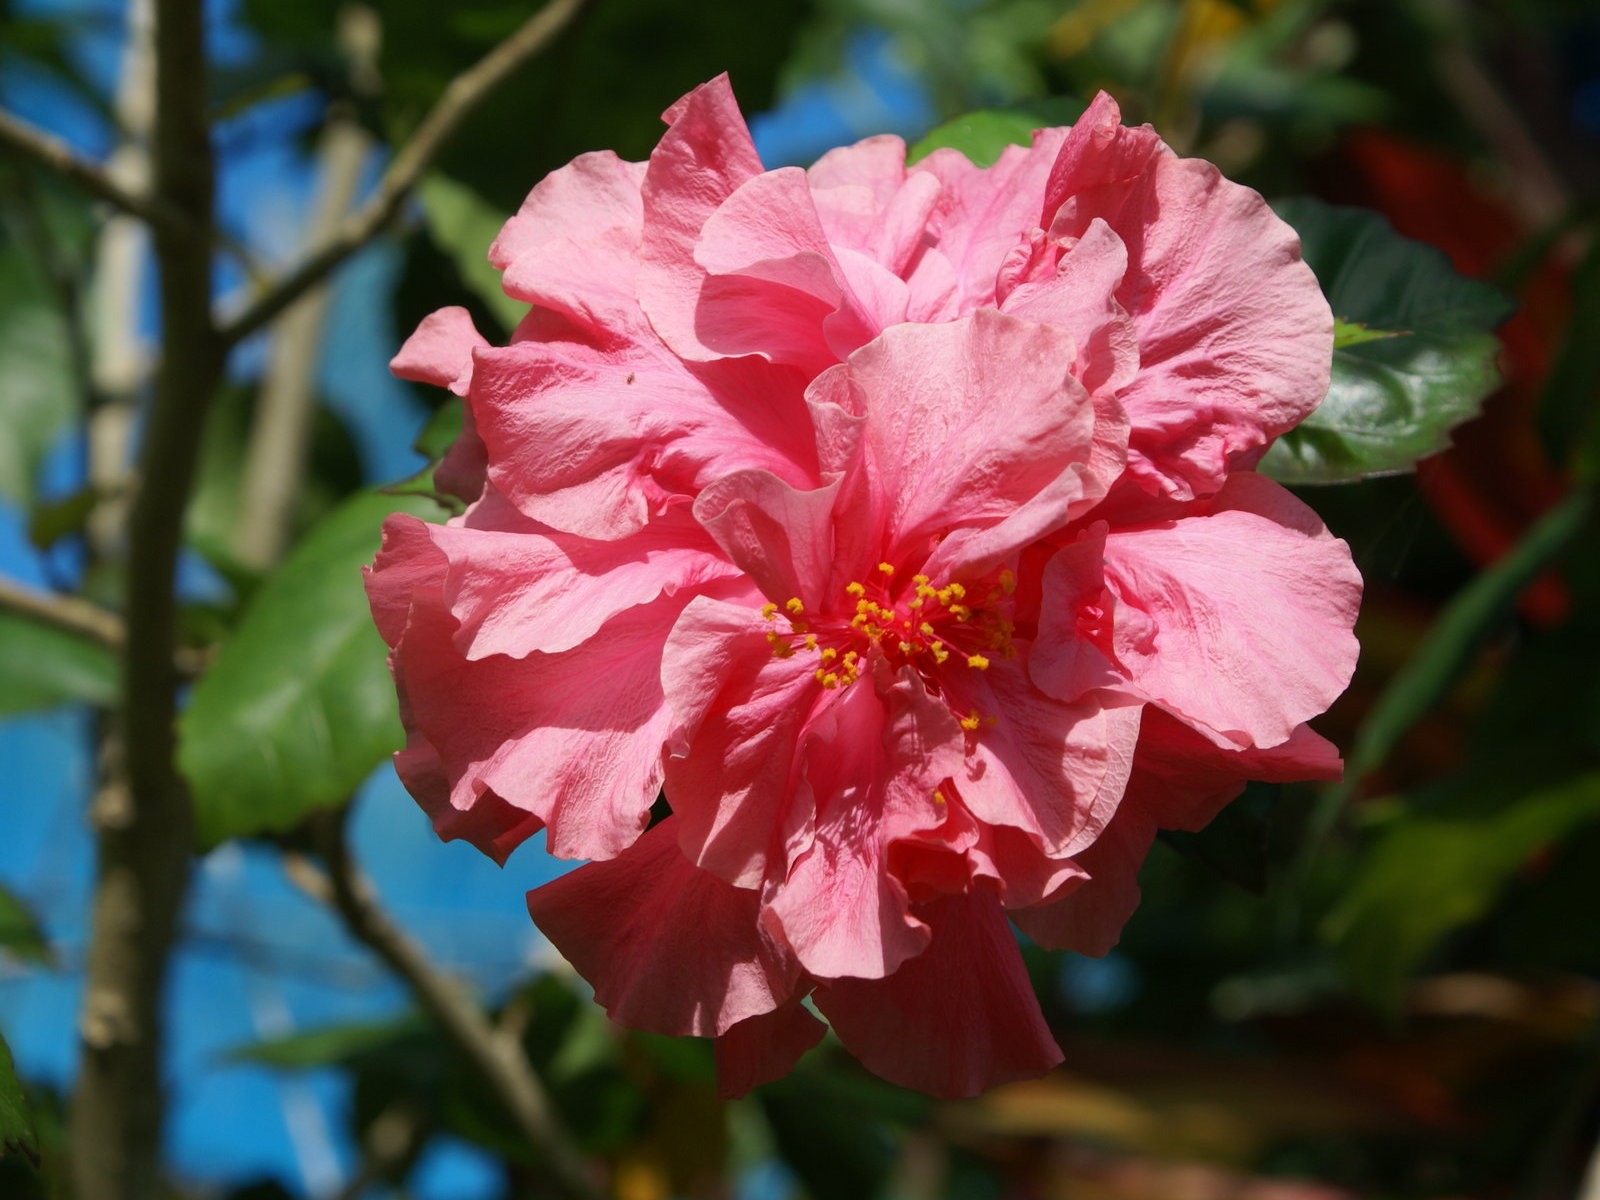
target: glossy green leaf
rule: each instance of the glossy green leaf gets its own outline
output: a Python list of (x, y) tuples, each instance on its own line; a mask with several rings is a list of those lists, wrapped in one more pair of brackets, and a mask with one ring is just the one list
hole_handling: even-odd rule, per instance
[(0, 1155), (21, 1153), (37, 1164), (39, 1156), (38, 1142), (31, 1113), (15, 1071), (9, 1048), (4, 1039), (0, 1036)]
[(0, 612), (0, 717), (77, 701), (109, 707), (117, 696), (117, 666), (115, 656), (100, 644), (13, 613)]
[(42, 964), (50, 963), (52, 956), (42, 928), (33, 914), (16, 895), (0, 885), (0, 951), (6, 952), (22, 960)]
[(1363, 209), (1333, 207), (1307, 197), (1277, 202), (1275, 208), (1301, 235), (1304, 253), (1342, 326), (1397, 332), (1398, 336), (1352, 340), (1348, 334), (1334, 353), (1332, 381), (1324, 401), (1302, 424), (1277, 441), (1262, 461), (1261, 470), (1286, 483), (1334, 483), (1409, 470), (1420, 459), (1447, 447), (1451, 429), (1476, 415), (1483, 399), (1498, 386), (1496, 326), (1510, 314), (1512, 303), (1497, 289), (1457, 274), (1441, 251), (1398, 235), (1380, 215)]
[(1363, 993), (1376, 1000), (1389, 1000), (1445, 936), (1484, 915), (1509, 881), (1537, 850), (1600, 818), (1600, 771), (1541, 781), (1539, 768), (1519, 760), (1497, 771), (1472, 771), (1429, 790), (1412, 808), (1385, 826), (1376, 844), (1359, 861), (1355, 878), (1324, 925), (1324, 932), (1337, 947), (1352, 980)]
[(200, 842), (208, 847), (230, 837), (288, 829), (313, 810), (341, 803), (402, 740), (384, 646), (372, 623), (359, 571), (377, 552), (381, 519), (392, 510), (436, 518), (441, 510), (428, 499), (364, 493), (345, 503), (309, 533), (284, 564), (255, 594), (236, 632), (197, 686), (179, 724), (179, 765), (193, 793)]
[(466, 186), (442, 175), (434, 174), (424, 180), (418, 190), (428, 230), (434, 241), (453, 261), (463, 282), (485, 305), (507, 331), (513, 330), (529, 310), (527, 304), (507, 296), (501, 287), (501, 274), (488, 262), (487, 251), (504, 224), (506, 216)]

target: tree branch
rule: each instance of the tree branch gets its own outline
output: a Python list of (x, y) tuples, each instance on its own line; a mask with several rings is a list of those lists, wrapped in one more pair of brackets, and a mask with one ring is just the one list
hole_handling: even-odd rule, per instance
[(124, 663), (119, 729), (124, 771), (107, 794), (121, 794), (123, 803), (97, 811), (98, 857), (80, 1034), (83, 1049), (72, 1117), (73, 1189), (78, 1200), (149, 1200), (160, 1192), (161, 1098), (161, 1002), (170, 950), (187, 883), (193, 837), (191, 805), (174, 766), (176, 694), (180, 680), (173, 661), (176, 621), (174, 578), (183, 516), (192, 487), (205, 417), (219, 378), (222, 356), (209, 313), (214, 176), (208, 126), (203, 15), (200, 0), (156, 0), (154, 196), (184, 217), (180, 225), (154, 225), (163, 349), (142, 442), (138, 490), (130, 513)]
[(541, 1155), (561, 1196), (576, 1200), (599, 1200), (600, 1194), (516, 1038), (498, 1031), (479, 1007), (429, 961), (424, 951), (382, 911), (373, 889), (350, 858), (344, 832), (344, 810), (319, 816), (313, 823), (318, 852), (327, 867), (325, 875), (303, 858), (287, 858), (288, 869), (297, 884), (337, 910), (350, 934), (377, 954), (410, 989), (418, 1002), (492, 1090), (529, 1144)]
[(73, 596), (36, 589), (0, 576), (0, 610), (11, 612), (86, 638), (113, 650), (120, 650), (126, 643), (124, 623), (117, 615), (90, 602)]
[(193, 226), (181, 211), (159, 196), (146, 196), (123, 187), (99, 164), (81, 156), (64, 141), (0, 110), (0, 145), (43, 166), (124, 212), (139, 218), (155, 229), (159, 227), (176, 234), (193, 233)]
[(344, 220), (322, 244), (232, 320), (221, 325), (221, 340), (226, 348), (259, 329), (382, 232), (395, 217), (410, 192), (459, 126), (503, 80), (550, 44), (579, 14), (589, 0), (547, 0), (546, 5), (469, 69), (456, 77), (391, 161), (370, 200)]

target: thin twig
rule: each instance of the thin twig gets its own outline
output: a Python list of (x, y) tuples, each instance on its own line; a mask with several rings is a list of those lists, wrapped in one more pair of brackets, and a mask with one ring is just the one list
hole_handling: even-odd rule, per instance
[(90, 602), (74, 596), (37, 589), (0, 576), (0, 610), (11, 612), (86, 638), (113, 650), (120, 650), (126, 643), (126, 633), (123, 621), (117, 615)]
[(237, 316), (221, 325), (221, 338), (226, 348), (265, 325), (342, 263), (381, 233), (396, 216), (407, 196), (456, 130), (500, 83), (551, 43), (579, 14), (589, 0), (548, 0), (544, 7), (475, 64), (452, 81), (390, 163), (370, 200), (339, 224), (329, 238)]
[(0, 145), (28, 158), (126, 213), (138, 217), (154, 228), (163, 228), (173, 233), (192, 234), (193, 228), (182, 212), (160, 197), (143, 195), (123, 187), (99, 164), (78, 154), (68, 143), (5, 112), (0, 111)]
[(350, 934), (377, 954), (409, 988), (419, 1004), (475, 1069), (517, 1125), (519, 1132), (542, 1158), (560, 1194), (573, 1200), (598, 1200), (601, 1195), (517, 1040), (498, 1031), (479, 1007), (428, 959), (424, 951), (381, 908), (372, 886), (352, 860), (345, 840), (344, 811), (320, 815), (313, 823), (317, 846), (326, 868), (325, 874), (302, 857), (286, 856), (286, 866), (297, 885), (336, 909)]
[(124, 663), (118, 730), (122, 761), (102, 793), (121, 799), (95, 812), (98, 853), (80, 1034), (83, 1046), (72, 1112), (73, 1191), (78, 1200), (150, 1200), (161, 1192), (159, 1152), (162, 1142), (162, 1001), (170, 953), (187, 884), (193, 840), (192, 806), (175, 766), (175, 720), (180, 679), (173, 658), (176, 630), (175, 572), (184, 513), (192, 490), (205, 418), (220, 379), (222, 358), (210, 314), (214, 173), (207, 117), (207, 76), (203, 12), (197, 0), (157, 0), (153, 194), (184, 217), (180, 225), (154, 225), (163, 348), (141, 446), (138, 488), (129, 517)]

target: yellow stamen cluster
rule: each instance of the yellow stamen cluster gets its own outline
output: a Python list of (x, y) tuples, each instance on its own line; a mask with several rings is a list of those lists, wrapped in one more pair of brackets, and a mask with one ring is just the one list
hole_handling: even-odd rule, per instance
[[(981, 598), (972, 599), (967, 586), (954, 581), (937, 586), (927, 574), (913, 575), (910, 590), (894, 588), (895, 566), (882, 561), (868, 578), (849, 582), (844, 590), (849, 603), (844, 613), (812, 619), (800, 597), (764, 604), (760, 612), (768, 621), (788, 620), (789, 632), (770, 631), (766, 636), (775, 658), (788, 659), (800, 648), (817, 655), (814, 678), (829, 690), (846, 687), (860, 679), (872, 654), (881, 653), (894, 665), (922, 658), (924, 671), (954, 661), (981, 672), (990, 668), (993, 656), (1013, 657), (1013, 623), (1002, 614), (1003, 598), (1015, 592), (1016, 580), (1011, 571), (1001, 571)], [(975, 711), (957, 719), (969, 733), (994, 720)]]

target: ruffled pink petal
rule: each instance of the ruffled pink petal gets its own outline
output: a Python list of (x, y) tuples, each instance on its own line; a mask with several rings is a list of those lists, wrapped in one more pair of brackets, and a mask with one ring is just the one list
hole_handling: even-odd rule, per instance
[(1090, 392), (1118, 393), (1135, 379), (1140, 365), (1140, 349), (1136, 333), (1116, 294), (1126, 275), (1128, 263), (1127, 249), (1113, 230), (1101, 220), (1093, 221), (1080, 239), (1062, 255), (1051, 277), (1016, 287), (1003, 298), (1002, 311), (1059, 329), (1072, 337), (1076, 348), (1072, 372)]
[(985, 169), (977, 167), (956, 150), (945, 148), (933, 152), (910, 169), (911, 174), (929, 173), (941, 181), (942, 193), (936, 221), (939, 252), (949, 263), (954, 277), (958, 311), (965, 312), (999, 303), (995, 288), (1005, 259), (1044, 222), (1046, 185), (1065, 132), (1059, 129), (1036, 130), (1031, 147), (1008, 146), (994, 165)]
[[(1110, 482), (1082, 477), (1096, 425), (1094, 408), (1083, 388), (1067, 372), (1074, 349), (1070, 338), (1050, 329), (986, 310), (943, 326), (897, 325), (851, 356), (847, 372), (856, 412), (866, 417), (863, 435), (874, 489), (881, 499), (885, 558), (920, 562), (934, 536), (947, 534), (928, 560), (928, 573), (941, 577), (965, 570), (977, 573), (1096, 500)], [(837, 377), (825, 386), (837, 393)]]
[[(448, 306), (427, 316), (390, 362), (390, 370), (400, 378), (447, 388), (460, 397), (469, 393), (473, 370), (473, 351), (489, 344), (476, 329), (466, 309)], [(487, 453), (467, 407), (464, 413), (462, 430), (434, 472), (434, 485), (441, 491), (471, 502), (481, 494), (486, 479)]]
[(1012, 920), (1040, 945), (1102, 957), (1114, 947), (1140, 899), (1137, 875), (1158, 829), (1201, 830), (1251, 779), (1269, 782), (1337, 778), (1341, 770), (1337, 749), (1303, 725), (1283, 744), (1267, 750), (1223, 750), (1166, 714), (1148, 709), (1126, 797), (1103, 835), (1075, 859), (1090, 878), (1037, 907), (1012, 911)]
[(953, 776), (967, 805), (981, 822), (1023, 830), (1051, 857), (1068, 857), (1091, 842), (1109, 821), (1121, 797), (1131, 767), (1140, 719), (1140, 707), (1105, 696), (1091, 696), (1073, 703), (1059, 701), (1030, 686), (1020, 660), (995, 659), (985, 672), (963, 672), (951, 679), (946, 695), (957, 710), (976, 714), (986, 722), (971, 735), (973, 749), (962, 772)]
[(901, 882), (914, 904), (944, 895), (970, 891), (982, 879), (997, 892), (1006, 908), (1033, 905), (1062, 892), (1075, 881), (1088, 876), (1071, 858), (1047, 856), (1033, 839), (1015, 827), (982, 824), (973, 817), (954, 782), (946, 780), (938, 788), (945, 818), (941, 826), (890, 842), (886, 868)]
[(389, 364), (391, 371), (400, 378), (450, 389), (458, 395), (465, 395), (468, 390), (472, 373), (474, 351), (489, 344), (476, 329), (467, 310), (457, 305), (437, 310), (426, 317), (401, 347)]
[(489, 453), (489, 479), (529, 518), (577, 536), (609, 540), (633, 534), (676, 500), (689, 500), (705, 480), (739, 469), (760, 468), (804, 486), (815, 486), (815, 450), (805, 413), (802, 376), (759, 360), (701, 366), (682, 363), (648, 335), (604, 350), (569, 342), (520, 342), (504, 349), (479, 350), (471, 402), (476, 425)]
[(634, 293), (643, 215), (641, 194), (646, 164), (625, 162), (609, 151), (585, 154), (544, 178), (531, 192), (489, 249), (489, 261), (503, 272), (503, 287), (509, 296), (560, 311), (603, 341), (615, 338), (620, 330), (642, 331), (646, 324)]
[(806, 1052), (818, 1044), (826, 1033), (826, 1026), (810, 1014), (798, 999), (792, 999), (769, 1013), (748, 1018), (731, 1027), (715, 1040), (715, 1064), (718, 1096), (726, 1101), (742, 1097), (755, 1087), (784, 1077)]
[(800, 976), (796, 962), (761, 934), (757, 922), (759, 902), (755, 892), (734, 887), (692, 865), (680, 852), (672, 817), (653, 827), (613, 860), (588, 864), (528, 893), (528, 908), (535, 922), (573, 967), (595, 987), (595, 998), (615, 1021), (633, 1029), (671, 1035), (721, 1036), (740, 1023), (773, 1011), (791, 995)]
[(635, 533), (615, 541), (595, 541), (533, 527), (518, 529), (470, 528), (459, 525), (435, 525), (400, 517), (406, 536), (427, 538), (445, 558), (444, 600), (458, 623), (455, 645), (470, 660), (503, 654), (517, 659), (535, 651), (550, 653), (568, 650), (590, 639), (611, 616), (664, 595), (673, 596), (734, 575), (737, 571), (681, 505)]
[(645, 228), (637, 287), (640, 303), (660, 337), (680, 355), (705, 361), (718, 356), (699, 337), (700, 290), (706, 274), (694, 259), (695, 244), (708, 217), (743, 183), (763, 170), (725, 73), (684, 96), (663, 115), (670, 128), (649, 159), (643, 190)]
[[(1311, 511), (1280, 486), (1253, 474), (1234, 475), (1206, 512), (1136, 528), (1112, 528), (1105, 541), (1105, 572), (1120, 614), (1142, 615), (1148, 622), (1118, 619), (1113, 638), (1116, 657), (1142, 693), (1223, 743), (1267, 748), (1283, 742), (1301, 722), (1324, 711), (1347, 685), (1359, 650), (1352, 631), (1362, 585), (1346, 545), (1331, 535)], [(1066, 612), (1070, 601), (1046, 592), (1044, 612)], [(1052, 676), (1035, 665), (1034, 678), (1043, 689), (1054, 690)]]
[[(548, 849), (557, 856), (595, 859), (615, 856), (642, 832), (663, 777), (663, 745), (671, 722), (658, 681), (661, 647), (685, 600), (667, 597), (617, 613), (586, 643), (561, 653), (467, 660), (455, 646), (458, 626), (444, 603), (443, 582), (447, 568), (442, 552), (415, 545), (404, 524), (389, 524), (389, 537), (366, 581), (381, 633), (392, 636), (390, 661), (410, 741), (402, 765), (406, 776), (422, 785), (419, 801), (433, 813), (441, 836), (466, 836), (498, 861), (543, 822), (549, 829)], [(492, 793), (493, 821), (463, 820), (453, 814), (473, 811)], [(493, 704), (463, 704), (461, 697), (492, 697)]]
[(1141, 369), (1121, 395), (1134, 427), (1129, 466), (1150, 488), (1180, 498), (1211, 494), (1220, 487), (1228, 471), (1251, 467), (1272, 439), (1295, 425), (1321, 402), (1329, 382), (1333, 319), (1315, 277), (1301, 259), (1298, 237), (1255, 192), (1226, 180), (1209, 162), (1177, 158), (1149, 127), (1123, 128), (1115, 102), (1102, 93), (1069, 134), (1051, 173), (1046, 204), (1052, 237), (1082, 238), (1096, 219), (1104, 220), (1126, 245), (1129, 257), (1128, 279), (1118, 293), (1138, 334)]
[(907, 178), (904, 141), (894, 135), (881, 135), (827, 151), (806, 172), (809, 187), (815, 198), (817, 210), (830, 243), (864, 252), (872, 250), (885, 212), (894, 202)]
[(765, 636), (775, 627), (750, 606), (700, 597), (688, 605), (666, 641), (660, 668), (662, 687), (673, 713), (672, 752), (666, 763), (666, 785), (678, 818), (684, 852), (701, 867), (741, 886), (756, 887), (767, 875), (769, 860), (787, 861), (790, 845), (804, 844), (810, 837), (811, 803), (800, 779), (799, 742), (814, 713), (834, 698), (815, 681), (813, 664), (801, 655), (777, 659)]
[(694, 516), (732, 562), (742, 569), (765, 595), (785, 601), (799, 599), (806, 610), (817, 613), (830, 590), (834, 569), (833, 525), (835, 503), (841, 482), (837, 479), (822, 488), (801, 492), (767, 471), (739, 471), (718, 479), (701, 492), (694, 505)]
[(984, 890), (967, 896), (951, 897), (926, 906), (923, 913), (934, 934), (928, 948), (884, 980), (842, 980), (817, 988), (814, 999), (847, 1049), (874, 1073), (897, 1084), (945, 1097), (971, 1096), (1003, 1082), (1044, 1074), (1063, 1058), (1044, 1021), (1014, 939), (996, 898)]
[(1117, 660), (1113, 640), (1119, 618), (1125, 625), (1139, 610), (1122, 611), (1104, 576), (1107, 523), (1099, 521), (1079, 531), (1075, 540), (1051, 556), (1042, 574), (1043, 601), (1038, 621), (1038, 635), (1028, 655), (1028, 674), (1037, 687), (1062, 701), (1073, 702), (1096, 690), (1127, 684), (1129, 674)]
[(1036, 907), (1011, 910), (1010, 916), (1019, 928), (1040, 945), (1100, 957), (1110, 952), (1139, 903), (1138, 872), (1154, 838), (1157, 826), (1143, 806), (1125, 803), (1094, 843), (1076, 855), (1077, 864), (1090, 877), (1060, 898)]
[(876, 978), (891, 973), (928, 943), (926, 929), (910, 910), (907, 890), (886, 866), (891, 843), (938, 826), (945, 818), (935, 794), (939, 782), (961, 766), (961, 730), (941, 700), (931, 696), (908, 668), (891, 683), (882, 680), (883, 695), (864, 681), (844, 690), (812, 723), (805, 744), (805, 778), (816, 807), (811, 845), (779, 868), (766, 890), (766, 912), (810, 976)]

